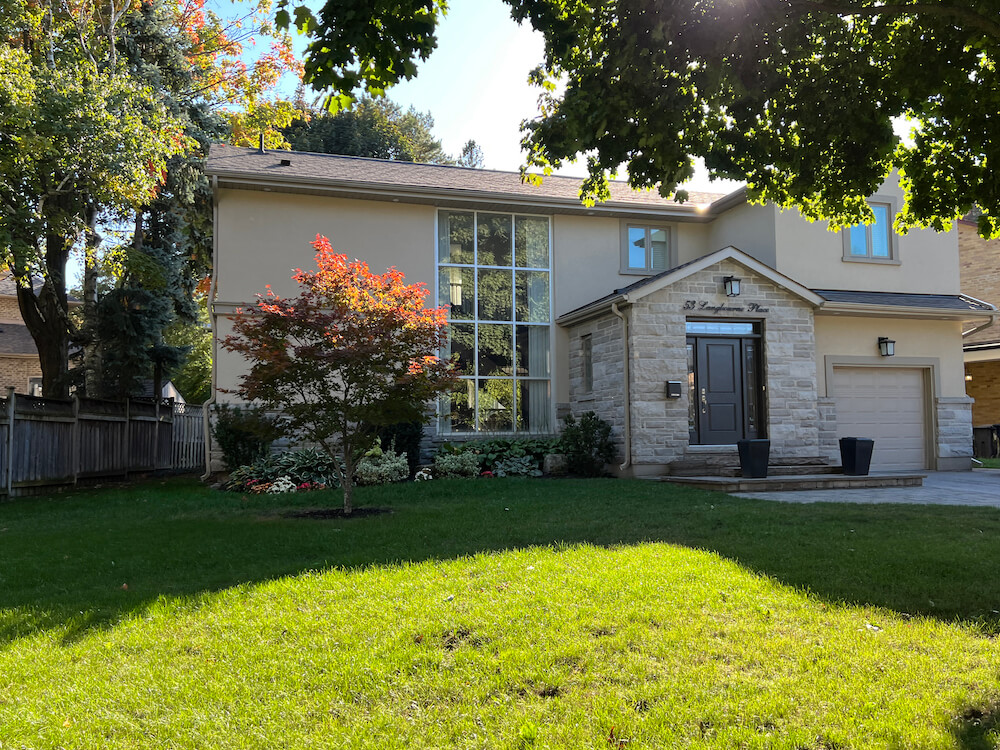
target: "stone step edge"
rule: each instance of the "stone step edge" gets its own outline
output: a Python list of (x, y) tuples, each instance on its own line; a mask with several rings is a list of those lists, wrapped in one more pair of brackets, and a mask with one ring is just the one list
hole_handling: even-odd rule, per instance
[[(768, 464), (768, 472), (770, 476), (829, 475), (842, 474), (843, 470), (839, 465)], [(668, 476), (677, 477), (704, 477), (704, 476), (741, 478), (739, 465), (719, 465), (717, 466), (683, 467), (678, 470), (674, 466), (670, 467), (671, 471)]]
[(835, 489), (849, 489), (922, 486), (926, 474), (897, 474), (891, 475), (850, 476), (844, 475), (808, 475), (759, 478), (692, 477), (660, 476), (659, 481), (693, 487), (730, 493), (737, 492), (766, 492)]

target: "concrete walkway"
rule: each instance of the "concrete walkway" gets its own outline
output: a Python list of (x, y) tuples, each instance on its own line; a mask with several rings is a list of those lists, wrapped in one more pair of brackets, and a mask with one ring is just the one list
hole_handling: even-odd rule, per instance
[(970, 472), (928, 472), (922, 487), (896, 487), (872, 489), (842, 489), (747, 493), (735, 493), (740, 497), (802, 503), (827, 502), (842, 502), (867, 504), (878, 503), (892, 503), (960, 505), (1000, 508), (1000, 469), (976, 469)]

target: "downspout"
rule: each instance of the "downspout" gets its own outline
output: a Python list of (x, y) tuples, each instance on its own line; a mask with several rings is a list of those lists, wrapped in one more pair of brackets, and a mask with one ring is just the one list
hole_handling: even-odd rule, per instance
[(970, 336), (995, 324), (1000, 314), (996, 307), (991, 304), (967, 295), (961, 295), (965, 298), (993, 309), (987, 313), (989, 316), (987, 322), (979, 326), (977, 326), (967, 331), (962, 332), (962, 339)]
[(627, 316), (621, 312), (618, 306), (618, 302), (614, 302), (611, 306), (612, 313), (622, 320), (623, 330), (624, 376), (624, 447), (625, 461), (618, 467), (623, 472), (631, 466), (631, 409), (630, 386), (630, 355), (628, 321)]
[(218, 346), (214, 305), (217, 283), (219, 235), (218, 228), (218, 176), (212, 176), (213, 213), (213, 247), (212, 270), (207, 306), (209, 315), (209, 322), (212, 339), (212, 365), (211, 394), (210, 398), (203, 406), (203, 433), (205, 449), (205, 472), (201, 477), (201, 481), (207, 481), (211, 474), (211, 423), (210, 419), (211, 407), (216, 403), (217, 383), (217, 354)]

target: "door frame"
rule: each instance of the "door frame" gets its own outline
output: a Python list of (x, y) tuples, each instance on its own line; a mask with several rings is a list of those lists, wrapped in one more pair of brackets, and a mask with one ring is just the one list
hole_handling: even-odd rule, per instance
[[(756, 437), (765, 438), (768, 433), (764, 347), (764, 336), (760, 320), (714, 319), (687, 318), (684, 323), (717, 323), (751, 324), (753, 333), (686, 333), (685, 350), (693, 345), (693, 364), (689, 360), (689, 446), (714, 447), (734, 444), (730, 443), (704, 443), (700, 441), (700, 429), (701, 411), (697, 394), (699, 389), (698, 376), (699, 365), (698, 358), (698, 341), (708, 339), (739, 340), (739, 365), (740, 387), (742, 395), (742, 426), (741, 431), (746, 437), (751, 406), (747, 397), (746, 342), (750, 341), (756, 343), (756, 351), (754, 357), (758, 380), (755, 391), (757, 418)], [(692, 414), (694, 425), (692, 429)]]

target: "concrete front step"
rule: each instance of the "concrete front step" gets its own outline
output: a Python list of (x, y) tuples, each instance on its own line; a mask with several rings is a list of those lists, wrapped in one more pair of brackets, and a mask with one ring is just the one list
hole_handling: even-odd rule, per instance
[[(784, 476), (838, 474), (842, 473), (842, 466), (821, 464), (805, 465), (768, 464), (768, 476)], [(741, 468), (737, 465), (718, 466), (704, 467), (689, 466), (678, 468), (671, 464), (670, 471), (670, 476), (681, 477), (700, 477), (707, 476), (730, 477), (741, 477)]]
[(741, 492), (767, 492), (828, 489), (849, 489), (922, 486), (925, 474), (903, 474), (856, 476), (848, 476), (840, 474), (811, 474), (813, 475), (778, 476), (763, 478), (751, 478), (710, 476), (692, 477), (666, 476), (660, 477), (659, 481), (730, 493)]

